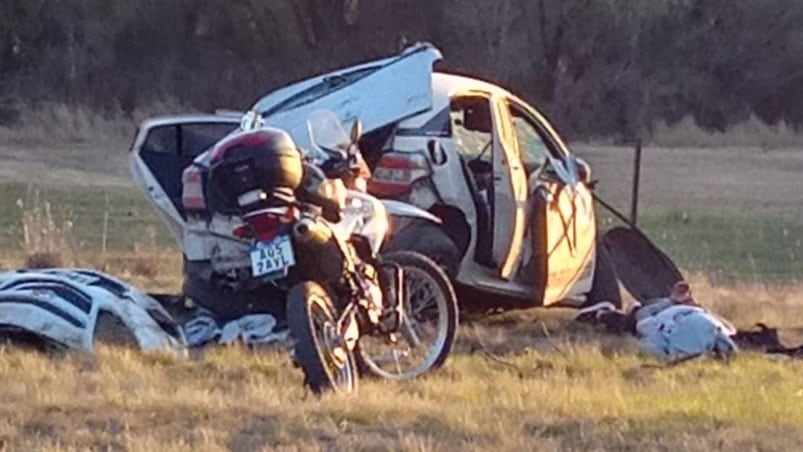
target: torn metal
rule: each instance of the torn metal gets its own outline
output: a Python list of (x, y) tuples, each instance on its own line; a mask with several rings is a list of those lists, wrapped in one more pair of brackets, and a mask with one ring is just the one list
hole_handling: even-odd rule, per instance
[(0, 273), (0, 334), (11, 335), (22, 332), (37, 336), (49, 344), (93, 353), (95, 346), (98, 317), (105, 313), (114, 316), (129, 330), (142, 351), (167, 351), (182, 355), (186, 353), (187, 342), (183, 331), (166, 310), (156, 300), (118, 279), (92, 270), (82, 269), (43, 269)]

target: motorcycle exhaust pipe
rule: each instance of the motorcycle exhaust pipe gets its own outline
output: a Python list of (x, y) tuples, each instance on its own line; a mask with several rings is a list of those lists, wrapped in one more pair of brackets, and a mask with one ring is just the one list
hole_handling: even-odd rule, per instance
[(318, 245), (324, 245), (331, 239), (331, 231), (326, 225), (319, 222), (314, 219), (308, 218), (302, 218), (295, 223), (292, 230), (294, 237), (302, 243), (309, 242)]

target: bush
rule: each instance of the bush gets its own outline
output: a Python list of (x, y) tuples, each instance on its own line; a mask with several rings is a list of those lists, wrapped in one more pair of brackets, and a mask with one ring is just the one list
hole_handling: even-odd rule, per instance
[(55, 220), (49, 202), (40, 200), (39, 192), (35, 191), (28, 206), (22, 199), (17, 201), (17, 205), (22, 211), (23, 249), (26, 255), (26, 267), (33, 268), (57, 267), (67, 264), (73, 254), (72, 221), (66, 220), (59, 222)]

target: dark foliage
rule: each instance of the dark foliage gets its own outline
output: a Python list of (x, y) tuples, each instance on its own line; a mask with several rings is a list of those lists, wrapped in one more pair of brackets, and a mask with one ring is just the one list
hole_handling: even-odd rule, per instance
[(676, 121), (689, 114), (704, 128), (721, 130), (754, 114), (768, 123), (803, 125), (803, 3), (798, 0), (460, 0), (385, 0), (381, 1), (335, 0), (3, 0), (0, 4), (0, 118), (15, 118), (8, 103), (53, 100), (127, 112), (167, 97), (203, 109), (218, 107), (245, 108), (258, 96), (289, 81), (354, 62), (395, 52), (403, 39), (432, 41), (444, 51), (448, 68), (471, 72), (500, 82), (538, 105), (575, 139), (593, 135), (629, 138), (648, 129), (657, 120)]

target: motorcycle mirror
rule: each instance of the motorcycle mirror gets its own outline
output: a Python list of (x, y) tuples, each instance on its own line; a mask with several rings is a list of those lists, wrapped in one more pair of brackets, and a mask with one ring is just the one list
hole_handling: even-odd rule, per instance
[(363, 127), (361, 122), (359, 119), (355, 119), (355, 120), (352, 124), (350, 138), (352, 143), (357, 143), (362, 135), (362, 129)]
[(265, 122), (261, 115), (255, 111), (251, 110), (246, 113), (241, 117), (240, 128), (244, 131), (248, 131), (263, 127), (265, 124)]

